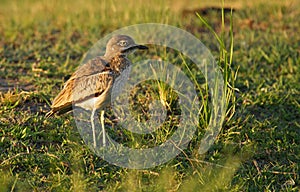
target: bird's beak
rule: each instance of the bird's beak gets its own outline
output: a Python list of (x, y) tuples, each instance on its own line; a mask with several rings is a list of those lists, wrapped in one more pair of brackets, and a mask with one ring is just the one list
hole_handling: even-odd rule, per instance
[(144, 50), (148, 49), (148, 47), (147, 46), (135, 44), (136, 45), (134, 45), (123, 50), (120, 52), (124, 53), (129, 51), (129, 52), (133, 51), (137, 49)]
[(137, 45), (136, 47), (139, 49), (144, 49), (144, 50), (148, 49), (148, 47), (143, 45)]

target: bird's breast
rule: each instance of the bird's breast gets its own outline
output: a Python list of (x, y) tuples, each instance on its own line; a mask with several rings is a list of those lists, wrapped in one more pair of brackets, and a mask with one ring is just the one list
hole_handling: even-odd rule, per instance
[(79, 107), (83, 108), (87, 110), (92, 110), (96, 108), (97, 109), (101, 109), (103, 108), (110, 103), (111, 95), (111, 88), (109, 88), (110, 89), (106, 89), (108, 90), (104, 92), (100, 95), (93, 97), (87, 99), (76, 103), (75, 104), (76, 107)]

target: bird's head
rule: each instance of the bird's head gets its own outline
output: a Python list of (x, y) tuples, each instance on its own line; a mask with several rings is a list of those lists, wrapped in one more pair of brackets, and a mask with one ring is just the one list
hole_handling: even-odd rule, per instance
[(110, 58), (115, 56), (116, 55), (124, 55), (126, 56), (131, 53), (138, 49), (148, 49), (148, 47), (141, 45), (136, 44), (133, 39), (129, 36), (125, 35), (115, 35), (109, 40), (107, 44), (106, 49), (105, 57)]

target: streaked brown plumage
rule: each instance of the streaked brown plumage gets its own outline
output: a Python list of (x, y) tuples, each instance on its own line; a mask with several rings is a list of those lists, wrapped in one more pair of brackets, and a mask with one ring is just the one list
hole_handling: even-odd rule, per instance
[[(137, 49), (147, 49), (147, 47), (142, 45), (137, 45), (131, 37), (124, 35), (115, 35), (107, 43), (105, 55), (96, 57), (90, 60), (85, 64), (79, 67), (65, 84), (62, 90), (53, 101), (51, 108), (51, 111), (46, 114), (46, 118), (56, 114), (60, 115), (72, 110), (72, 105), (78, 106), (88, 110), (92, 111), (91, 122), (93, 130), (94, 147), (96, 147), (94, 124), (93, 120), (94, 114), (97, 109), (103, 109), (110, 101), (110, 95), (113, 84), (115, 80), (122, 72), (125, 69), (132, 63), (128, 60), (127, 55)], [(104, 123), (104, 113), (102, 110), (101, 119), (103, 139), (103, 143), (105, 146)]]

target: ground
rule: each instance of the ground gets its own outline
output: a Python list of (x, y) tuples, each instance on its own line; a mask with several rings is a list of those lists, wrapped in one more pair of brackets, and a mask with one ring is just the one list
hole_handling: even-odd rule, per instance
[[(28, 1), (14, 1), (2, 0), (0, 8), (0, 164), (0, 191), (168, 191), (299, 191), (300, 140), (300, 70), (300, 7), (297, 1), (275, 1), (269, 2), (258, 0), (248, 3), (244, 1), (226, 1), (224, 22), (222, 22), (221, 1), (195, 1), (176, 3), (169, 1), (84, 1)], [(155, 168), (139, 170), (133, 170), (112, 165), (94, 154), (84, 143), (78, 132), (72, 114), (46, 120), (44, 116), (50, 108), (51, 102), (68, 78), (80, 63), (91, 46), (107, 34), (117, 29), (130, 25), (149, 22), (169, 24), (188, 31), (198, 38), (209, 48), (223, 70), (228, 76), (226, 80), (228, 87), (227, 114), (221, 131), (214, 144), (206, 154), (200, 155), (196, 153), (198, 137), (202, 137), (201, 126), (205, 126), (205, 119), (188, 148), (175, 158)], [(146, 143), (133, 141), (137, 137), (116, 128), (115, 136), (130, 146), (143, 145)], [(113, 117), (109, 112), (105, 123), (112, 127)], [(147, 90), (140, 93), (145, 106), (147, 103)], [(213, 28), (212, 32), (195, 13), (197, 13)], [(151, 139), (152, 144), (157, 144), (158, 138), (146, 137), (141, 140)], [(224, 41), (224, 47), (221, 46), (213, 31)], [(231, 8), (233, 8), (231, 22), (230, 17)], [(154, 57), (155, 53), (150, 51), (149, 54)], [(159, 93), (155, 87), (152, 92)], [(232, 44), (233, 50), (232, 56), (230, 50)], [(169, 101), (176, 107), (176, 102)], [(160, 136), (164, 138), (163, 131)]]

